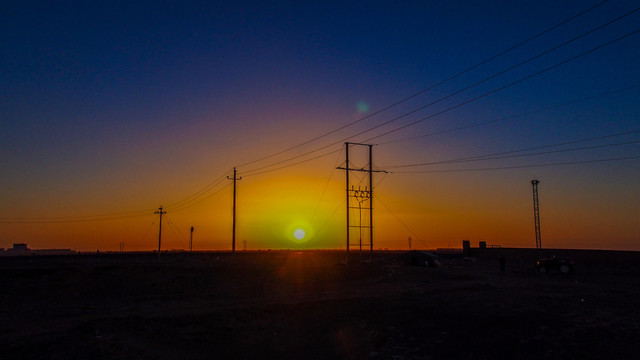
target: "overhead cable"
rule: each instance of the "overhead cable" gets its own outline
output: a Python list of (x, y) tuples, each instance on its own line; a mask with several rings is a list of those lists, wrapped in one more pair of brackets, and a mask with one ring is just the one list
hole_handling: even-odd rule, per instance
[(583, 15), (608, 2), (608, 0), (603, 0), (588, 8), (518, 43), (480, 62), (430, 86), (411, 95), (397, 101), (383, 108), (340, 127), (290, 147), (263, 157), (239, 164), (238, 166), (244, 166), (268, 159), (303, 146), (347, 128), (388, 110), (446, 83), (479, 67), (528, 43)]

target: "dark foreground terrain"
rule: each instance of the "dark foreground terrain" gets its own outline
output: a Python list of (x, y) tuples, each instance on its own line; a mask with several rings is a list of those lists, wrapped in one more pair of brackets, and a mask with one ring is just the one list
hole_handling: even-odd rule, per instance
[[(285, 252), (239, 253), (234, 266), (229, 254), (163, 254), (161, 261), (151, 254), (117, 254), (40, 257), (0, 258), (0, 358), (5, 359), (314, 359), (638, 359), (640, 351), (640, 252), (556, 251), (577, 261), (577, 271), (571, 275), (537, 273), (533, 267), (536, 259), (550, 253), (533, 250), (487, 249), (472, 263), (459, 258), (444, 259), (442, 268), (407, 267), (397, 265), (397, 253), (375, 253), (372, 262), (362, 262), (356, 253), (346, 265), (344, 252)], [(506, 257), (506, 272), (501, 274), (498, 257)]]

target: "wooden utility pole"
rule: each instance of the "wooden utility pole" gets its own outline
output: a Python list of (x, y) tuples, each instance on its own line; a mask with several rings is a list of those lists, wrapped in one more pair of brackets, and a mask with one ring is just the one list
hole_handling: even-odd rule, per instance
[(372, 148), (373, 144), (369, 144), (369, 184), (369, 215), (370, 219), (369, 223), (370, 231), (369, 230), (370, 238), (370, 252), (372, 256), (373, 250), (373, 181)]
[(233, 212), (232, 235), (232, 244), (233, 262), (235, 265), (236, 259), (235, 247), (236, 229), (236, 183), (237, 181), (242, 179), (241, 177), (239, 178), (238, 179), (236, 169), (234, 166), (233, 173), (233, 178), (227, 176), (227, 179), (233, 180)]
[(349, 208), (350, 200), (349, 177), (350, 173), (349, 164), (349, 143), (345, 141), (345, 147), (346, 159), (345, 163), (346, 187), (346, 204), (347, 208), (346, 215), (346, 250), (348, 255), (350, 248), (350, 215)]
[(165, 212), (167, 211), (163, 211), (163, 207), (161, 205), (158, 210), (159, 211), (155, 211), (154, 214), (159, 214), (159, 227), (158, 246), (158, 257), (160, 257), (161, 247), (161, 237), (162, 219), (162, 215), (167, 213)]

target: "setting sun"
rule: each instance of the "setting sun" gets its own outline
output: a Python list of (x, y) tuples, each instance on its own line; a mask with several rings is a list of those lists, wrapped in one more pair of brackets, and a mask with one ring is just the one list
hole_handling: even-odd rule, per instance
[(305, 231), (302, 229), (299, 228), (294, 231), (294, 234), (293, 234), (296, 239), (301, 240), (305, 237)]

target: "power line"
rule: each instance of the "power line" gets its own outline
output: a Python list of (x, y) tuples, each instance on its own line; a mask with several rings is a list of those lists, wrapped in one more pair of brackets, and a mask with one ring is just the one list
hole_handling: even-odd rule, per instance
[(434, 136), (464, 130), (513, 119), (542, 112), (591, 100), (606, 96), (636, 89), (640, 87), (640, 85), (634, 85), (620, 89), (598, 94), (564, 103), (554, 105), (530, 111), (520, 113), (487, 121), (472, 124), (433, 132), (421, 135), (408, 137), (384, 142), (379, 142), (378, 145), (384, 145)]
[[(568, 63), (576, 60), (580, 58), (638, 33), (640, 29), (631, 32), (597, 46), (529, 75), (523, 77), (468, 100), (407, 124), (398, 127), (367, 139), (363, 141), (368, 143), (376, 139), (390, 134), (416, 124), (438, 116), (478, 100), (506, 89)], [(500, 75), (536, 58), (548, 53), (588, 33), (596, 31), (593, 29), (585, 33), (551, 49), (537, 55), (507, 69), (492, 75), (471, 85), (433, 101), (428, 104), (412, 110), (406, 113), (342, 139), (329, 144), (298, 155), (250, 170), (248, 172), (257, 171), (294, 160), (314, 153), (327, 148), (344, 142), (396, 121), (407, 116), (443, 100), (451, 97)], [(622, 16), (623, 17), (639, 10), (638, 8)], [(619, 20), (619, 17), (606, 23), (609, 24), (615, 20)], [(595, 29), (602, 28), (603, 24)], [(284, 166), (278, 169), (289, 167)]]
[[(335, 150), (304, 160), (299, 161), (294, 163), (282, 166), (277, 168), (261, 171), (256, 172), (258, 169), (254, 169), (246, 172), (250, 174), (244, 175), (246, 177), (259, 175), (279, 170), (298, 165), (322, 158), (342, 151), (341, 147), (340, 149)], [(276, 163), (277, 164), (283, 163), (302, 156), (296, 156), (295, 158), (289, 159)], [(276, 164), (266, 166), (259, 168), (260, 169), (264, 169), (272, 166)], [(302, 155), (303, 156), (311, 153), (307, 153)], [(329, 147), (329, 146), (325, 146), (324, 148)], [(335, 143), (330, 145), (336, 145)]]
[[(394, 103), (376, 112), (359, 119), (344, 126), (294, 146), (264, 157), (241, 164), (242, 166), (258, 162), (275, 156), (302, 146), (336, 132), (385, 111), (421, 94), (445, 83), (519, 47), (540, 36), (598, 7), (608, 1), (602, 1), (595, 5), (507, 49), (430, 87)], [(244, 176), (250, 176), (257, 175), (279, 170), (311, 161), (330, 155), (338, 151), (334, 151), (318, 156), (291, 164), (278, 167), (273, 169), (265, 170), (271, 167), (289, 162), (341, 143), (399, 119), (399, 117), (391, 120), (330, 144), (315, 149), (292, 157), (256, 168), (247, 170)], [(537, 58), (588, 34), (600, 29), (633, 13), (640, 9), (638, 8), (607, 22), (557, 46), (520, 63), (475, 84), (458, 91), (460, 92), (500, 75), (536, 58)], [(424, 108), (424, 106), (403, 115), (405, 117)], [(496, 92), (516, 84), (512, 83), (505, 87), (494, 90)], [(369, 141), (387, 134), (385, 133), (367, 140)], [(416, 123), (415, 122), (390, 132), (396, 131)], [(541, 74), (543, 71), (529, 76), (532, 77)], [(492, 93), (488, 93), (483, 96), (473, 99), (473, 101)], [(447, 96), (446, 98), (453, 96), (458, 93), (454, 93)], [(456, 108), (466, 104), (467, 102), (453, 108)], [(586, 55), (587, 51), (579, 56)], [(556, 67), (564, 63), (564, 62), (556, 65)], [(517, 82), (526, 80), (526, 78)], [(427, 120), (423, 119), (417, 122)], [(567, 62), (574, 59), (569, 59)]]
[(214, 188), (224, 180), (225, 176), (221, 175), (215, 180), (199, 190), (193, 194), (183, 199), (170, 204), (166, 207), (172, 208), (174, 207), (179, 208), (183, 207), (187, 203), (193, 201), (199, 197), (203, 196), (207, 192)]
[(180, 231), (177, 227), (169, 217), (165, 215), (167, 218), (167, 224), (170, 225), (170, 229), (174, 234), (179, 241), (180, 241), (181, 245), (184, 245), (186, 250), (186, 241), (184, 237), (180, 234)]
[(517, 169), (522, 168), (531, 168), (553, 166), (559, 166), (579, 164), (599, 163), (603, 162), (620, 161), (627, 160), (640, 159), (640, 156), (629, 156), (625, 157), (621, 157), (601, 159), (577, 161), (562, 162), (528, 165), (507, 166), (499, 167), (476, 168), (468, 169), (460, 169), (438, 170), (412, 171), (406, 171), (394, 172), (397, 173), (440, 173), (463, 172), (488, 171), (495, 170)]
[(138, 213), (134, 215), (117, 215), (113, 216), (109, 215), (99, 216), (90, 216), (82, 217), (84, 216), (64, 218), (0, 218), (0, 223), (11, 224), (44, 224), (67, 223), (93, 222), (126, 219), (147, 216), (149, 212), (148, 210), (143, 213)]
[[(577, 151), (627, 145), (640, 143), (640, 140), (633, 140), (635, 141), (620, 142), (616, 143), (596, 145), (572, 148), (529, 153), (521, 154), (513, 154), (511, 153), (523, 151), (525, 150), (515, 150), (502, 153), (498, 153), (491, 155), (484, 155), (475, 157), (463, 158), (448, 160), (426, 163), (412, 164), (389, 166), (391, 168), (400, 168), (424, 166), (434, 165), (449, 164), (453, 163), (455, 164), (460, 163), (492, 160), (510, 158), (531, 156), (544, 155), (556, 153)], [(557, 145), (548, 145), (543, 147), (559, 146)], [(509, 155), (502, 155), (504, 154), (511, 154)], [(567, 144), (567, 142), (561, 144)]]
[(594, 149), (610, 147), (627, 145), (640, 143), (640, 139), (635, 141), (632, 141), (616, 143), (608, 144), (596, 145), (588, 146), (566, 149), (554, 150), (539, 152), (522, 154), (487, 157), (450, 162), (448, 163), (458, 163), (465, 162), (482, 161), (500, 159), (520, 157), (533, 156), (550, 154), (555, 153), (568, 152)]
[[(135, 242), (133, 244), (133, 248), (138, 248), (140, 242), (144, 241), (147, 236), (155, 223), (155, 221), (156, 220), (152, 221), (150, 225), (140, 238)], [(155, 216), (153, 217), (155, 218)]]
[[(388, 110), (444, 84), (481, 66), (526, 44), (585, 14), (609, 1), (603, 0), (588, 8), (522, 41), (459, 72), (426, 88), (399, 100), (389, 105), (370, 114), (330, 131), (293, 146), (260, 158), (239, 164), (239, 166), (244, 166), (268, 159), (308, 144), (347, 128)], [(344, 139), (339, 142), (345, 141), (349, 139)]]
[(392, 215), (414, 236), (427, 248), (427, 244), (410, 228), (386, 205), (377, 195), (377, 200), (386, 208), (388, 212)]
[(323, 190), (319, 199), (316, 205), (313, 213), (311, 217), (311, 221), (313, 221), (317, 213), (319, 207), (323, 199), (329, 184), (332, 178), (339, 163), (342, 151), (340, 151), (333, 167), (332, 168), (331, 172), (324, 186)]
[[(557, 24), (505, 50), (443, 80), (429, 87), (402, 99), (384, 108), (341, 127), (289, 148), (283, 150), (277, 153), (245, 163), (244, 165), (261, 161), (294, 149), (327, 136), (348, 127), (381, 113), (460, 76), (477, 68), (484, 64), (493, 60), (571, 21), (604, 4), (606, 0), (600, 2)], [(0, 223), (48, 223), (102, 221), (142, 216), (148, 211), (146, 210), (136, 212), (63, 218), (1, 218)], [(217, 179), (197, 192), (184, 199), (169, 205), (168, 207), (175, 207), (172, 211), (182, 210), (198, 203), (222, 190), (217, 191), (203, 199), (199, 199), (206, 193), (215, 188), (221, 179)], [(335, 151), (292, 164), (260, 172), (255, 171), (293, 160), (363, 134), (362, 132), (332, 144), (298, 156), (263, 167), (249, 171), (254, 173), (246, 176), (257, 175), (278, 170), (320, 158), (336, 152)], [(632, 11), (579, 36), (583, 36), (607, 25), (638, 10), (638, 9)], [(371, 138), (374, 139), (387, 134), (387, 133)], [(378, 127), (374, 127), (366, 131), (370, 131)], [(546, 52), (554, 51), (551, 49)]]
[(327, 217), (325, 221), (319, 228), (312, 237), (308, 240), (309, 243), (316, 238), (318, 233), (325, 228), (328, 223), (333, 217), (340, 208), (345, 204), (346, 200), (343, 200), (335, 209), (330, 216)]
[[(103, 221), (118, 220), (148, 216), (149, 210), (140, 210), (142, 211), (127, 212), (110, 214), (96, 215), (61, 217), (0, 217), (0, 223), (9, 224), (44, 224), (67, 223), (98, 222)], [(218, 194), (231, 185), (232, 184), (228, 184), (205, 197), (194, 202), (195, 198), (188, 202), (181, 201), (173, 204), (183, 202), (183, 204), (175, 208), (169, 208), (174, 212), (178, 212), (198, 204)], [(203, 194), (197, 196), (203, 196)]]
[[(397, 117), (377, 125), (376, 126), (356, 135), (357, 136), (401, 119), (407, 116), (431, 106), (468, 90), (500, 76), (530, 62), (550, 53), (575, 41), (605, 27), (630, 15), (640, 10), (640, 8), (637, 8), (590, 30), (559, 44), (536, 55), (509, 67), (474, 83), (447, 95), (439, 98), (427, 104), (417, 108)], [(364, 141), (367, 142), (371, 139)]]
[[(491, 95), (542, 74), (563, 65), (608, 46), (634, 35), (640, 32), (640, 28), (614, 39), (590, 49), (579, 54), (571, 57), (553, 65), (545, 68), (532, 74), (526, 76), (478, 96), (438, 112), (404, 125), (365, 140), (367, 142), (390, 134), (416, 124), (440, 115), (468, 104), (476, 101), (487, 96)], [(355, 135), (353, 136), (357, 136), (373, 129), (373, 128)]]
[(206, 200), (207, 200), (220, 193), (231, 185), (230, 183), (226, 184), (226, 185), (205, 197), (198, 200), (194, 202), (188, 203), (190, 204), (185, 204), (176, 208), (175, 208), (170, 209), (174, 212), (178, 212), (186, 209), (196, 205)]

